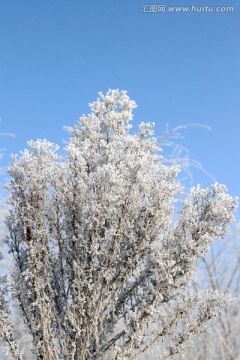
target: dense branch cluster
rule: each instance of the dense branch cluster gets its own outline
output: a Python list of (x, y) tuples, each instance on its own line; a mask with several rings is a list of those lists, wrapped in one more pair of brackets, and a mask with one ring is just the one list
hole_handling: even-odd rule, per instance
[[(12, 178), (9, 185), (11, 210), (7, 220), (10, 235), (8, 243), (15, 260), (11, 278), (11, 291), (33, 339), (34, 358), (47, 360), (60, 359), (138, 359), (157, 345), (159, 353), (149, 356), (153, 359), (164, 359), (182, 351), (188, 340), (194, 335), (206, 330), (207, 322), (221, 306), (230, 301), (227, 296), (217, 291), (193, 293), (188, 289), (188, 284), (194, 281), (196, 263), (206, 254), (210, 243), (228, 232), (227, 224), (234, 220), (232, 212), (236, 210), (236, 200), (227, 194), (225, 186), (216, 184), (209, 189), (193, 188), (179, 211), (179, 218), (175, 221), (174, 204), (182, 189), (176, 178), (179, 171), (178, 166), (165, 166), (161, 161), (160, 151), (153, 136), (154, 124), (141, 123), (137, 134), (130, 134), (132, 111), (136, 106), (125, 91), (112, 90), (105, 95), (100, 93), (96, 102), (90, 104), (91, 114), (82, 117), (75, 127), (69, 129), (72, 138), (66, 149), (68, 156), (63, 158), (58, 155), (58, 147), (45, 140), (29, 141), (30, 150), (24, 150), (20, 156), (13, 156), (8, 170)], [(22, 359), (20, 351), (12, 338), (7, 307), (2, 293), (0, 329), (4, 339), (8, 341), (14, 359)]]
[(239, 336), (240, 320), (240, 255), (239, 257), (240, 250), (239, 227), (235, 227), (235, 231), (228, 237), (213, 244), (207, 256), (203, 258), (198, 267), (197, 276), (197, 283), (193, 285), (199, 288), (205, 288), (224, 291), (225, 293), (229, 293), (233, 296), (235, 301), (223, 309), (212, 325), (212, 331), (202, 333), (194, 342), (194, 347), (186, 352), (185, 356), (186, 360), (196, 359), (197, 360), (204, 360), (208, 359), (215, 360), (235, 360), (239, 359), (240, 349), (240, 340)]

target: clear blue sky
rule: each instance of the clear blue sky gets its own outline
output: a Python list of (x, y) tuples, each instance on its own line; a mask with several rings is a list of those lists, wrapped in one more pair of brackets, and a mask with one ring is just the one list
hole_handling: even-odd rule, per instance
[[(163, 0), (156, 3), (168, 6), (202, 5), (215, 6), (234, 6), (233, 13), (141, 13), (141, 4), (157, 4), (151, 1), (121, 0), (86, 1), (76, 0), (0, 0), (0, 115), (2, 119), (0, 126), (0, 132), (13, 132), (17, 135), (15, 139), (1, 137), (1, 146), (7, 149), (1, 166), (7, 165), (9, 153), (15, 153), (24, 148), (28, 139), (44, 138), (59, 143), (67, 136), (62, 129), (63, 125), (73, 125), (82, 113), (87, 113), (89, 102), (96, 99), (98, 90), (104, 92), (109, 88), (127, 89), (130, 97), (137, 101), (138, 107), (135, 112), (135, 124), (141, 121), (155, 121), (158, 135), (168, 122), (171, 127), (188, 122), (206, 124), (212, 127), (211, 131), (195, 128), (185, 131), (186, 137), (181, 143), (191, 149), (192, 157), (201, 162), (205, 168), (220, 182), (225, 183), (233, 195), (240, 195), (240, 168), (239, 164), (240, 148), (239, 134), (240, 130), (240, 3), (235, 0)], [(196, 171), (194, 181), (205, 186), (210, 184), (211, 179)]]

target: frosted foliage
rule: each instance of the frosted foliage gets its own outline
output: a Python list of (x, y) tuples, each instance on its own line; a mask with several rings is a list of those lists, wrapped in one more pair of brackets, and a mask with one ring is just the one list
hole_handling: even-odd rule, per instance
[(240, 249), (239, 226), (233, 227), (231, 235), (213, 244), (208, 254), (200, 263), (198, 267), (197, 278), (197, 284), (194, 285), (198, 288), (206, 288), (223, 291), (226, 293), (231, 293), (235, 301), (223, 309), (220, 314), (211, 325), (212, 331), (203, 333), (195, 339), (192, 349), (188, 348), (185, 354), (185, 360), (205, 360), (209, 359), (214, 360), (240, 360), (240, 340), (239, 336), (240, 322), (240, 258), (239, 253)]
[[(187, 291), (188, 284), (194, 280), (196, 263), (206, 254), (210, 243), (228, 232), (227, 224), (234, 220), (232, 213), (236, 208), (236, 200), (226, 194), (225, 186), (216, 184), (205, 190), (198, 188), (192, 189), (190, 196), (183, 202), (178, 221), (173, 222), (174, 204), (182, 189), (176, 178), (180, 168), (162, 165), (160, 151), (153, 136), (154, 123), (140, 124), (138, 134), (130, 134), (132, 111), (136, 106), (125, 91), (112, 90), (105, 95), (100, 93), (96, 102), (90, 104), (91, 114), (81, 117), (76, 127), (68, 128), (72, 137), (66, 149), (67, 157), (62, 159), (58, 154), (58, 147), (45, 140), (29, 141), (30, 150), (24, 150), (20, 156), (13, 156), (8, 170), (12, 178), (9, 184), (11, 211), (6, 221), (10, 232), (8, 243), (15, 260), (11, 276), (12, 295), (18, 306), (32, 336), (35, 359), (136, 359), (148, 354), (149, 358), (164, 359), (182, 351), (190, 337), (206, 330), (208, 320), (230, 299), (220, 292), (210, 291), (197, 294)], [(14, 347), (11, 352), (16, 359), (22, 359)], [(150, 351), (157, 344), (159, 351), (151, 355)], [(1, 323), (4, 329), (8, 326), (3, 317)]]

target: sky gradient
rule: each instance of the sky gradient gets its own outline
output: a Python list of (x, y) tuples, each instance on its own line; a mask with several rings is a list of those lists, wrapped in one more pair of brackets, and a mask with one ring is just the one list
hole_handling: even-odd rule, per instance
[[(186, 139), (178, 140), (181, 144), (189, 148), (192, 157), (201, 163), (207, 171), (213, 175), (218, 182), (225, 183), (232, 195), (240, 195), (240, 169), (238, 159), (240, 152), (239, 134), (240, 130), (239, 114), (240, 94), (240, 4), (235, 0), (164, 0), (157, 3), (169, 6), (234, 6), (234, 11), (230, 13), (174, 13), (170, 12), (146, 13), (141, 12), (143, 4), (157, 4), (150, 1), (120, 0), (91, 1), (71, 0), (1, 0), (0, 5), (0, 115), (1, 119), (0, 132), (15, 132), (16, 138), (1, 137), (1, 147), (7, 148), (1, 163), (5, 167), (9, 160), (9, 155), (25, 148), (28, 139), (46, 138), (61, 145), (67, 135), (63, 129), (63, 125), (73, 125), (82, 113), (88, 113), (88, 103), (96, 99), (98, 91), (106, 92), (110, 88), (126, 89), (130, 97), (137, 102), (138, 107), (135, 111), (134, 126), (143, 121), (154, 121), (156, 125), (156, 135), (161, 134), (167, 122), (171, 129), (180, 124), (191, 123), (205, 124), (211, 127), (211, 131), (201, 128), (193, 127), (183, 131)], [(200, 171), (194, 171), (194, 184), (199, 183), (203, 186), (208, 186), (213, 180)]]

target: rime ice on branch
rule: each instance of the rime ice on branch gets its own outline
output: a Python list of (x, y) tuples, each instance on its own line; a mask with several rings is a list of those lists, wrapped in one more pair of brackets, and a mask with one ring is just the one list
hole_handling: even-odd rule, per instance
[(230, 298), (219, 292), (192, 293), (186, 290), (187, 285), (194, 280), (196, 263), (206, 254), (210, 243), (228, 232), (227, 224), (234, 220), (232, 212), (236, 210), (236, 200), (227, 194), (225, 186), (216, 184), (209, 189), (195, 188), (183, 203), (178, 222), (173, 222), (175, 197), (183, 191), (176, 178), (180, 168), (176, 166), (164, 166), (161, 161), (160, 151), (153, 136), (154, 124), (141, 123), (138, 134), (130, 134), (132, 111), (137, 105), (130, 99), (125, 91), (111, 90), (105, 95), (99, 92), (99, 98), (90, 105), (91, 114), (81, 117), (76, 127), (68, 128), (72, 138), (66, 149), (68, 156), (62, 159), (58, 154), (58, 147), (45, 140), (29, 141), (30, 150), (24, 150), (19, 157), (14, 155), (8, 171), (12, 178), (9, 188), (12, 210), (6, 222), (10, 231), (9, 246), (15, 260), (12, 275), (12, 294), (18, 305), (33, 338), (33, 346), (36, 359), (138, 359), (157, 345), (159, 358), (164, 359), (182, 351), (189, 338), (205, 330), (207, 322)]

